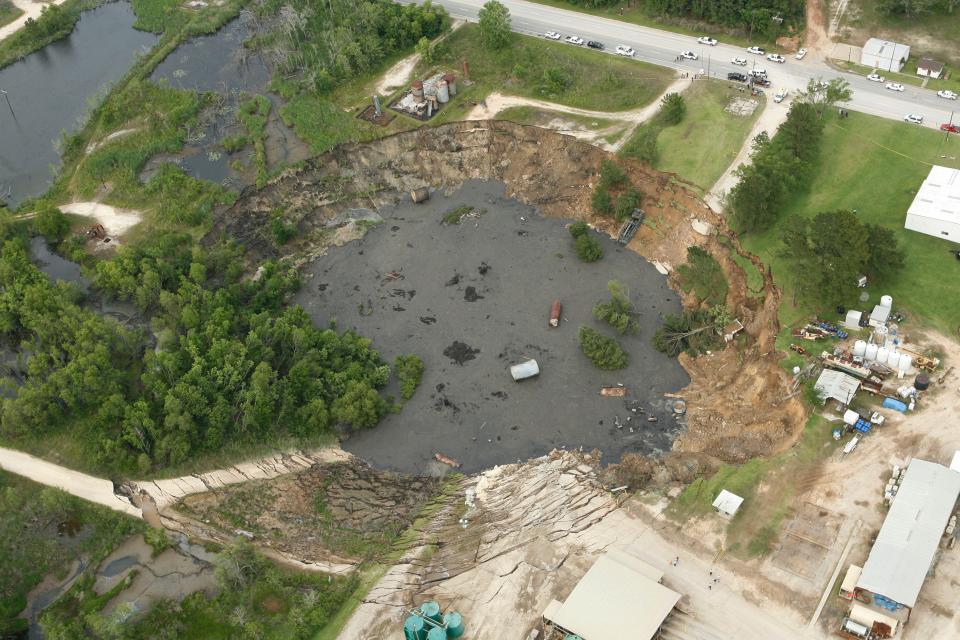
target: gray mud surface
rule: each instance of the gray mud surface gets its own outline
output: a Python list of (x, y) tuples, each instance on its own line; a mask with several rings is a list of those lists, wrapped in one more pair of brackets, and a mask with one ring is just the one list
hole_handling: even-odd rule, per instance
[[(540, 455), (558, 447), (600, 449), (609, 463), (629, 451), (652, 455), (667, 450), (684, 425), (671, 412), (672, 403), (662, 394), (682, 389), (690, 380), (677, 361), (655, 351), (649, 342), (663, 315), (681, 311), (679, 297), (650, 263), (605, 236), (599, 236), (606, 257), (590, 265), (577, 259), (565, 221), (540, 217), (534, 208), (506, 197), (503, 183), (470, 182), (448, 197), (435, 192), (429, 201), (416, 206), (405, 199), (399, 206), (379, 211), (385, 220), (362, 239), (334, 249), (306, 268), (307, 278), (296, 299), (320, 327), (335, 321), (339, 330), (351, 328), (372, 339), (387, 361), (402, 353), (417, 353), (427, 366), (421, 386), (399, 414), (387, 416), (378, 427), (352, 435), (342, 446), (376, 466), (406, 473), (437, 473), (436, 452), (459, 460), (465, 473)], [(615, 331), (592, 318), (592, 305), (609, 297), (605, 284), (613, 278), (625, 283), (638, 310), (641, 330), (637, 336), (616, 336), (631, 358), (627, 369), (609, 372), (597, 370), (578, 349), (576, 330), (583, 324), (615, 336)], [(508, 366), (530, 359), (539, 361), (541, 376), (517, 383), (512, 380)], [(444, 214), (464, 204), (487, 211), (458, 225), (442, 224)], [(623, 383), (630, 391), (625, 399), (600, 397), (599, 388)], [(558, 298), (564, 303), (560, 328), (547, 327), (551, 303)]]

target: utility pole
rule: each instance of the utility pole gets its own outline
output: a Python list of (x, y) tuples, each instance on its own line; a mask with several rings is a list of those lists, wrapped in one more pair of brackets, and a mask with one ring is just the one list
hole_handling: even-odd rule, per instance
[(0, 94), (2, 94), (5, 98), (11, 113), (14, 118), (16, 120), (16, 116), (9, 98), (8, 93), (7, 91), (0, 89)]

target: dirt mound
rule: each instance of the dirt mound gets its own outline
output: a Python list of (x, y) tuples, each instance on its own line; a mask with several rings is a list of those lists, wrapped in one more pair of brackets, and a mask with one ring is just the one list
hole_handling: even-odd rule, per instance
[[(471, 179), (503, 181), (507, 186), (507, 195), (534, 206), (545, 216), (586, 221), (615, 237), (619, 226), (613, 219), (592, 217), (590, 201), (601, 161), (610, 157), (606, 151), (552, 131), (505, 122), (461, 122), (401, 133), (366, 144), (343, 145), (277, 177), (260, 191), (248, 190), (231, 208), (219, 213), (210, 238), (228, 234), (247, 245), (251, 256), (261, 258), (280, 256), (270, 237), (270, 224), (278, 211), (299, 227), (298, 239), (284, 250), (294, 263), (304, 263), (325, 252), (331, 231), (324, 225), (348, 208), (395, 202), (416, 188), (454, 189)], [(806, 413), (798, 398), (786, 398), (789, 392), (774, 349), (780, 296), (763, 264), (743, 251), (723, 220), (702, 201), (690, 185), (674, 175), (661, 173), (641, 164), (620, 159), (632, 182), (642, 193), (647, 220), (627, 247), (669, 271), (685, 262), (689, 245), (705, 246), (720, 262), (730, 283), (727, 305), (746, 326), (748, 342), (710, 357), (681, 360), (693, 381), (681, 394), (688, 403), (689, 431), (673, 445), (676, 451), (707, 452), (730, 463), (788, 448), (801, 431)], [(764, 276), (765, 286), (762, 295), (750, 295), (742, 269), (730, 258), (733, 250), (751, 259)], [(716, 229), (717, 233), (704, 235), (693, 226)]]

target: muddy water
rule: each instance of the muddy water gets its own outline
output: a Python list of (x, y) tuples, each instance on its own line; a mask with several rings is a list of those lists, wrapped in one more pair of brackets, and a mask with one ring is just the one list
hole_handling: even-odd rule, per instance
[[(609, 462), (630, 450), (650, 455), (667, 450), (684, 426), (673, 415), (664, 393), (677, 391), (690, 381), (678, 363), (654, 350), (649, 342), (663, 315), (681, 311), (679, 299), (649, 262), (600, 235), (606, 257), (590, 265), (577, 260), (565, 221), (541, 218), (534, 209), (504, 196), (504, 184), (471, 182), (449, 197), (436, 194), (424, 205), (403, 204), (380, 212), (385, 220), (360, 241), (335, 249), (309, 267), (309, 279), (296, 299), (321, 327), (334, 320), (340, 329), (353, 328), (373, 340), (386, 359), (405, 352), (419, 354), (427, 365), (421, 387), (399, 414), (388, 416), (379, 427), (352, 435), (343, 447), (380, 467), (411, 473), (438, 471), (435, 452), (458, 459), (466, 473), (543, 454), (556, 447), (600, 448)], [(616, 338), (631, 356), (628, 368), (610, 373), (595, 369), (579, 350), (575, 333), (582, 324), (612, 336), (614, 332), (592, 318), (592, 305), (609, 297), (605, 285), (613, 278), (625, 283), (640, 314), (641, 333)], [(463, 204), (486, 209), (486, 214), (458, 225), (441, 225), (443, 214)], [(517, 383), (509, 375), (509, 365), (536, 358), (541, 370), (539, 377)], [(622, 383), (629, 389), (628, 399), (600, 397), (600, 387)], [(564, 306), (561, 327), (547, 327), (552, 300), (560, 298)]]
[(155, 35), (131, 29), (135, 18), (128, 3), (114, 2), (84, 13), (72, 34), (28, 56), (23, 60), (0, 70), (0, 88), (7, 92), (10, 105), (0, 96), (0, 193), (8, 196), (8, 203), (15, 204), (27, 197), (38, 195), (46, 189), (51, 177), (50, 166), (60, 163), (56, 146), (63, 132), (76, 129), (89, 109), (89, 100), (102, 92), (130, 68), (136, 52), (148, 50), (156, 41)]

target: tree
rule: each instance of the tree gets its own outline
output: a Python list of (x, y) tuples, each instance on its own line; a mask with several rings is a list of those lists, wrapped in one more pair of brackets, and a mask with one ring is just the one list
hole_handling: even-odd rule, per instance
[(670, 93), (665, 95), (661, 101), (661, 110), (659, 116), (659, 120), (666, 126), (672, 126), (680, 123), (686, 115), (686, 106), (684, 98), (679, 93)]
[(589, 227), (586, 223), (582, 221), (578, 221), (570, 225), (568, 229), (572, 237), (577, 238), (588, 233), (589, 231)]
[(609, 159), (605, 159), (601, 162), (599, 174), (600, 176), (598, 186), (603, 189), (608, 189), (623, 186), (628, 183), (628, 177), (624, 170), (616, 163)]
[(35, 220), (35, 226), (37, 230), (50, 244), (55, 245), (63, 241), (70, 229), (70, 221), (58, 208), (48, 203), (45, 203), (38, 209)]
[(430, 65), (434, 63), (434, 49), (430, 40), (430, 39), (425, 36), (420, 38), (415, 48), (416, 53), (419, 54), (420, 58), (425, 64)]
[(682, 288), (686, 291), (693, 290), (700, 301), (712, 305), (722, 304), (726, 300), (728, 285), (725, 275), (719, 263), (710, 253), (698, 246), (690, 246), (687, 251), (687, 263), (678, 267), (677, 272), (681, 279)]
[(614, 339), (603, 335), (589, 327), (581, 326), (578, 332), (578, 340), (581, 350), (591, 361), (596, 367), (605, 370), (618, 370), (626, 367), (628, 362), (628, 356)]
[(872, 224), (866, 224), (867, 240), (870, 254), (864, 267), (864, 272), (875, 278), (882, 279), (889, 279), (902, 269), (905, 263), (905, 255), (899, 244), (896, 233), (891, 229)]
[(408, 400), (412, 398), (417, 387), (420, 383), (424, 370), (424, 364), (418, 356), (410, 354), (411, 355), (398, 355), (395, 360), (394, 371), (401, 388), (401, 399)]
[(642, 193), (634, 187), (631, 186), (622, 194), (617, 199), (614, 211), (614, 217), (618, 220), (624, 220), (630, 216), (634, 210), (640, 208), (642, 201)]
[(590, 263), (600, 260), (603, 256), (603, 250), (598, 240), (594, 237), (590, 235), (582, 235), (576, 238), (575, 245), (575, 250), (579, 258), (584, 262)]
[[(852, 92), (847, 81), (842, 78), (834, 78), (826, 83), (821, 76), (808, 81), (807, 89), (799, 94), (800, 102), (813, 105), (818, 117), (822, 117), (823, 113), (829, 108), (841, 102), (848, 102), (852, 96)], [(800, 103), (795, 102), (794, 106)]]
[(599, 215), (608, 215), (612, 214), (614, 210), (613, 199), (608, 189), (598, 184), (592, 195), (591, 202), (592, 211)]
[(496, 0), (488, 0), (479, 11), (479, 28), (482, 40), (489, 49), (501, 49), (507, 46), (510, 41), (511, 19), (509, 10), (501, 3)]
[(637, 313), (629, 299), (629, 294), (625, 286), (617, 280), (611, 280), (606, 284), (611, 297), (609, 301), (596, 304), (593, 309), (593, 314), (596, 319), (608, 323), (622, 335), (626, 333), (635, 334), (639, 331), (639, 324), (635, 318)]
[(666, 316), (662, 324), (655, 333), (652, 341), (653, 347), (669, 356), (674, 357), (685, 351), (694, 356), (709, 350), (720, 348), (723, 344), (717, 331), (718, 325), (721, 329), (729, 320), (729, 312), (721, 304), (711, 309), (699, 309), (687, 310), (680, 314)]

